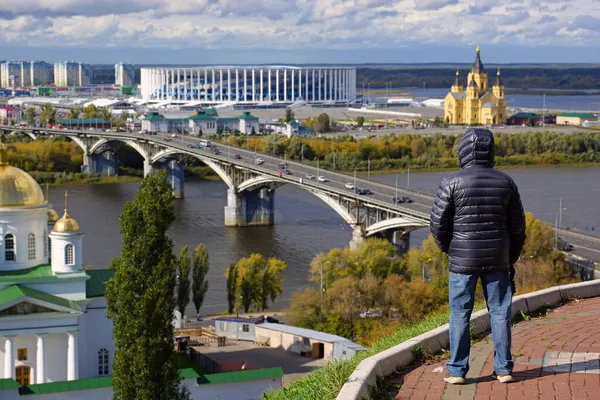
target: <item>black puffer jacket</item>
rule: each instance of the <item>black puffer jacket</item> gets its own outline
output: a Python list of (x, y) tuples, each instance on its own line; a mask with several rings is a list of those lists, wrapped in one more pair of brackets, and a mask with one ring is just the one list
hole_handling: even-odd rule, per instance
[(431, 213), (430, 228), (438, 246), (444, 252), (449, 254), (449, 267), (452, 272), (467, 274), (506, 270), (517, 261), (525, 241), (525, 218), (519, 192), (514, 182), (508, 175), (493, 169), (494, 151), (493, 133), (485, 129), (468, 129), (458, 144), (458, 154), (462, 169), (446, 177), (441, 183)]

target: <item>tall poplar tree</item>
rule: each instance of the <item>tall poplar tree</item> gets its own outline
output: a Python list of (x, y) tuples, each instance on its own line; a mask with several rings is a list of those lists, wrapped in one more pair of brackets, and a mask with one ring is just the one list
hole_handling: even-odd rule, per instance
[(178, 400), (189, 399), (189, 392), (185, 386), (181, 386), (174, 360), (174, 330), (172, 322), (175, 305), (176, 260), (173, 254), (173, 245), (166, 233), (174, 218), (172, 202), (172, 189), (166, 179), (166, 173), (162, 170), (157, 174), (150, 174), (141, 183), (136, 196), (126, 204), (120, 218), (120, 230), (122, 237), (122, 248), (120, 257), (114, 259), (115, 275), (108, 283), (106, 293), (108, 315), (113, 321), (113, 337), (116, 346), (112, 382), (115, 400)]
[(208, 287), (208, 281), (205, 279), (209, 269), (209, 257), (205, 244), (199, 244), (195, 249), (193, 255), (192, 286), (192, 299), (196, 310), (197, 316), (203, 303)]
[(179, 276), (177, 288), (177, 309), (184, 320), (185, 310), (190, 301), (190, 292), (191, 282), (189, 278), (191, 266), (189, 255), (188, 246), (184, 246), (181, 251), (178, 261), (178, 276)]

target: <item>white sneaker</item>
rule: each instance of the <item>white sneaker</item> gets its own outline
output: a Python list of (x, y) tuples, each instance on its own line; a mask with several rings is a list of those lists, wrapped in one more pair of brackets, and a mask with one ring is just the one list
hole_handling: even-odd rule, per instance
[(501, 383), (509, 383), (514, 381), (514, 377), (510, 374), (496, 374), (494, 371), (493, 376)]
[(444, 377), (444, 381), (451, 384), (464, 384), (465, 382), (465, 378), (457, 376), (453, 376), (449, 374), (446, 374)]

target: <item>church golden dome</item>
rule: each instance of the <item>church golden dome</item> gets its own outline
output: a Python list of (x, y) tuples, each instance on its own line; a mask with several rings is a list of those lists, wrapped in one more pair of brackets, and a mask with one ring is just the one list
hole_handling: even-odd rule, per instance
[(0, 142), (0, 207), (36, 206), (44, 203), (44, 197), (41, 189), (37, 183), (30, 175), (18, 168), (8, 165), (7, 151), (5, 145)]
[(79, 226), (75, 219), (71, 218), (68, 213), (67, 206), (68, 193), (65, 191), (65, 210), (62, 218), (59, 219), (55, 224), (53, 228), (53, 232), (64, 233), (76, 232), (80, 230)]

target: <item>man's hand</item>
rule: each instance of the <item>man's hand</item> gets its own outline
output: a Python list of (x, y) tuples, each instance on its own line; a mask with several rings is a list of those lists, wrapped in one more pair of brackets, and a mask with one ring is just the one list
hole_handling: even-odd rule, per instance
[(513, 296), (516, 292), (516, 287), (515, 282), (514, 280), (516, 271), (515, 270), (514, 265), (511, 265), (510, 268), (510, 276), (512, 292)]

